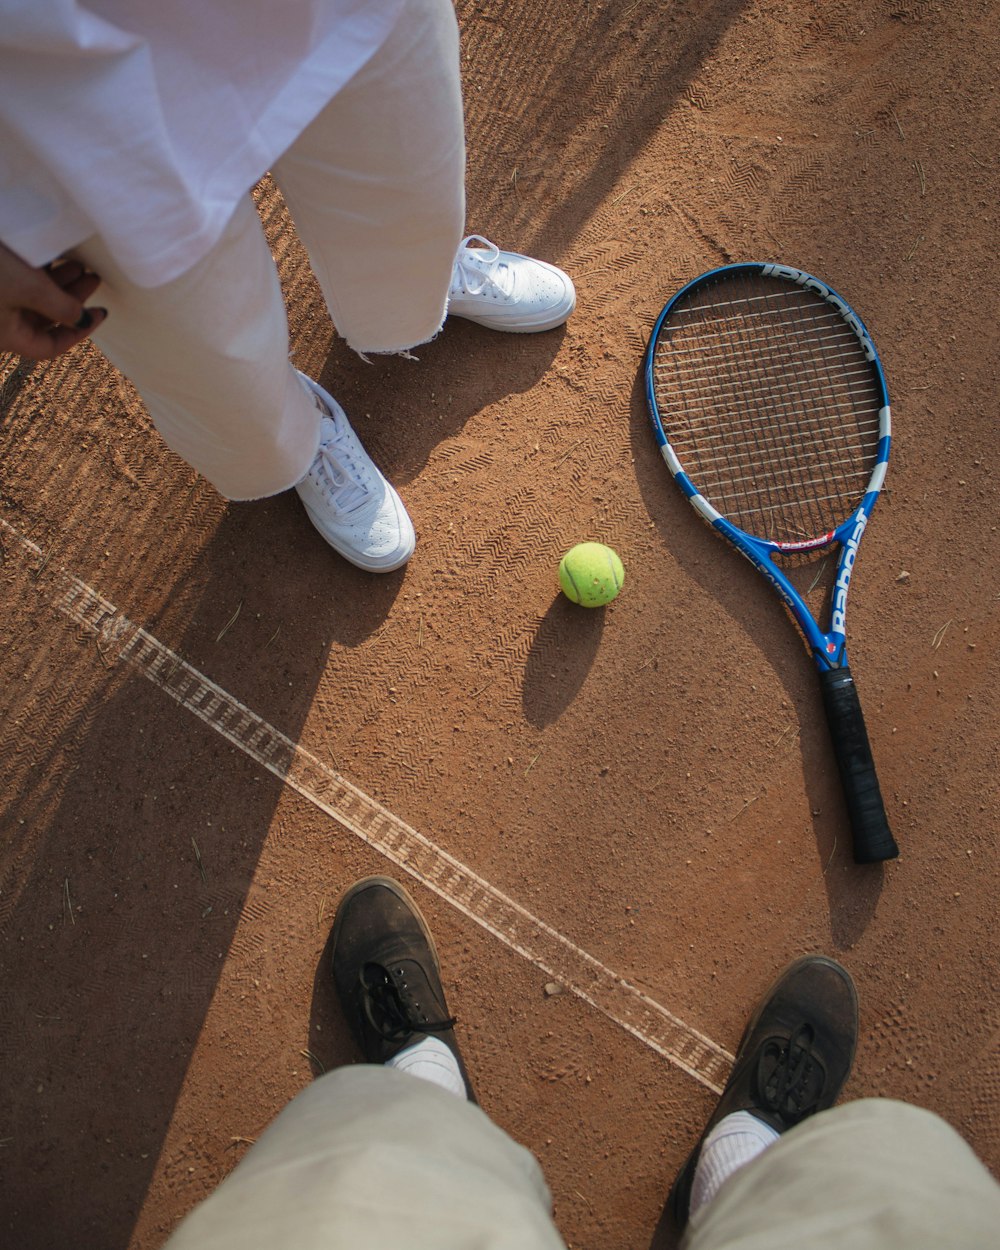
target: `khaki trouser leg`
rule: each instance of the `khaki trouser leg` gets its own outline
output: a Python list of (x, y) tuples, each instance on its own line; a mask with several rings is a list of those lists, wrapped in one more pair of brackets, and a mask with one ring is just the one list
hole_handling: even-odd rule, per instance
[(811, 1118), (786, 1135), (726, 1181), (716, 1198), (695, 1215), (684, 1242), (685, 1250), (982, 1250), (1000, 1243), (1000, 1187), (964, 1141), (950, 1126), (932, 1113), (899, 1102), (873, 1099), (853, 1102)]
[(186, 1219), (168, 1243), (169, 1250), (389, 1250), (566, 1250), (549, 1217), (550, 1197), (536, 1160), (491, 1122), (479, 1108), (419, 1078), (380, 1067), (357, 1065), (322, 1076), (284, 1109), (216, 1192)]

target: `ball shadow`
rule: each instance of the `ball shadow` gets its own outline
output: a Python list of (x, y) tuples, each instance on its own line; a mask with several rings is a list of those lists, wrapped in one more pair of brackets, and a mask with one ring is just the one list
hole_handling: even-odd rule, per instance
[(560, 593), (547, 611), (532, 641), (526, 662), (522, 701), (527, 720), (537, 728), (543, 728), (557, 720), (572, 702), (589, 673), (601, 641), (606, 613), (603, 607), (585, 609), (571, 603)]

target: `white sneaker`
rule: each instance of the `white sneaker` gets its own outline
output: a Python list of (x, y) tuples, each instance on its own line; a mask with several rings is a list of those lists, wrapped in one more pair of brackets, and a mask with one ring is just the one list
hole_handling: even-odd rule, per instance
[(298, 375), (325, 414), (321, 419), (320, 448), (306, 476), (295, 487), (311, 521), (326, 541), (350, 562), (367, 571), (389, 572), (407, 563), (415, 547), (415, 532), (401, 499), (368, 456), (339, 404), (317, 383), (299, 371)]
[(492, 329), (520, 333), (539, 332), (559, 326), (567, 320), (575, 307), (576, 295), (572, 281), (563, 271), (549, 264), (513, 252), (503, 251), (490, 241), (478, 235), (471, 235), (463, 241), (455, 261), (448, 303), (448, 315), (462, 317)]

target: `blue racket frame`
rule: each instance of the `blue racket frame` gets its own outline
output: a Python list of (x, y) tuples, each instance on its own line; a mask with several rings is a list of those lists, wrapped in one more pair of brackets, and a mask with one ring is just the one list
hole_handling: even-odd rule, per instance
[[(768, 581), (793, 614), (809, 646), (820, 673), (847, 667), (845, 618), (847, 599), (857, 551), (885, 478), (891, 446), (891, 414), (885, 376), (875, 345), (861, 318), (833, 288), (807, 272), (784, 264), (754, 262), (726, 265), (703, 274), (683, 286), (664, 307), (655, 324), (646, 353), (645, 377), (648, 408), (658, 447), (674, 479), (700, 515), (752, 563)], [(731, 274), (772, 276), (792, 281), (812, 291), (835, 308), (858, 339), (870, 364), (880, 393), (879, 434), (874, 467), (861, 502), (835, 529), (806, 541), (776, 542), (747, 533), (718, 512), (701, 494), (688, 475), (672, 447), (656, 402), (653, 374), (655, 351), (662, 327), (676, 305), (696, 289)], [(774, 558), (779, 555), (817, 551), (840, 544), (829, 630), (823, 631), (815, 621), (803, 599)]]

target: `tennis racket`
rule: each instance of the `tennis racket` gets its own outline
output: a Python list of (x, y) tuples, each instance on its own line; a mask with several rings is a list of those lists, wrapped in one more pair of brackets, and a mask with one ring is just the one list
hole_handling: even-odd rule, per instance
[[(675, 481), (702, 517), (754, 564), (789, 608), (810, 647), (819, 673), (825, 710), (852, 827), (854, 859), (860, 863), (880, 862), (899, 854), (887, 820), (862, 711), (846, 655), (845, 634), (848, 589), (862, 537), (885, 478), (890, 448), (890, 407), (883, 371), (873, 342), (861, 319), (837, 293), (813, 276), (787, 265), (750, 263), (724, 266), (691, 281), (669, 301), (655, 324), (645, 359), (647, 397), (657, 443)], [(817, 552), (837, 549), (838, 562), (830, 599), (828, 628), (824, 631), (776, 558)]]

